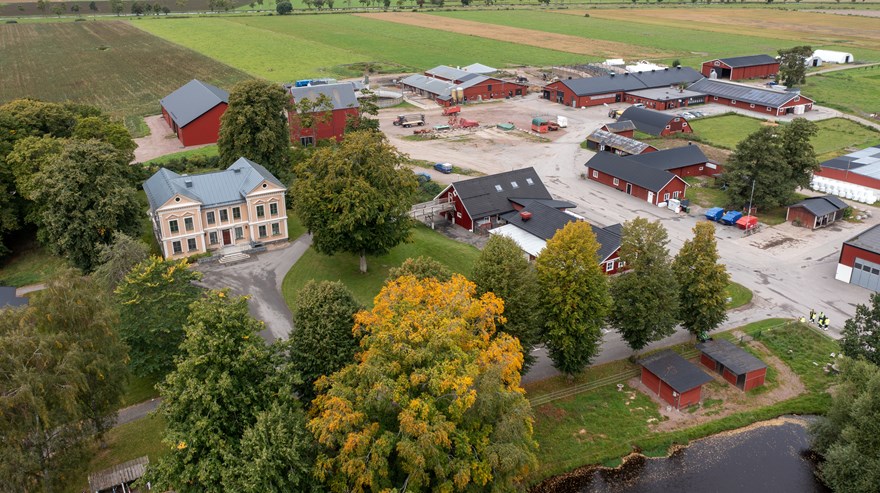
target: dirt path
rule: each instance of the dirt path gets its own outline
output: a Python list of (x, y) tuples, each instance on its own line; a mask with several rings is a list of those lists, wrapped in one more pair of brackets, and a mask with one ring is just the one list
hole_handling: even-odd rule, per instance
[(368, 18), (473, 36), (543, 48), (549, 48), (559, 51), (583, 55), (603, 57), (621, 57), (637, 59), (648, 58), (661, 58), (675, 56), (673, 54), (650, 48), (617, 42), (591, 39), (575, 36), (491, 24), (417, 13), (364, 13), (355, 15)]
[[(158, 157), (173, 153), (179, 152), (185, 149), (173, 132), (164, 120), (161, 114), (153, 116), (145, 117), (145, 122), (150, 130), (150, 134), (142, 138), (134, 139), (137, 146), (135, 150), (135, 158), (134, 162), (145, 162)], [(193, 146), (189, 148), (192, 149), (202, 146)]]

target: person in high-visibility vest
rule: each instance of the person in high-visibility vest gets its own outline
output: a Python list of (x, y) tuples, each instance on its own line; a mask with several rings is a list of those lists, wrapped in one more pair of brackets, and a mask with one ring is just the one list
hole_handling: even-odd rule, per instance
[(810, 309), (809, 318), (811, 323), (815, 324), (816, 322), (816, 313), (812, 308)]

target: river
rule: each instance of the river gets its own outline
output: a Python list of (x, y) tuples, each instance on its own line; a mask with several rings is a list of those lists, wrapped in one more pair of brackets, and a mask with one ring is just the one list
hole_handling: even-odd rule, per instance
[(813, 463), (808, 459), (809, 439), (807, 428), (808, 418), (787, 416), (701, 439), (677, 450), (667, 458), (646, 459), (640, 456), (632, 458), (618, 469), (596, 468), (585, 468), (565, 476), (551, 479), (532, 490), (544, 493), (688, 493), (692, 492), (735, 493), (824, 493), (831, 492), (815, 477)]

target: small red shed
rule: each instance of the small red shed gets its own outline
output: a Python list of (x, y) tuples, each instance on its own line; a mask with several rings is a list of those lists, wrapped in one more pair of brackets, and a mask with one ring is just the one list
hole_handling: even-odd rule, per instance
[(220, 120), (228, 105), (228, 92), (209, 84), (194, 79), (159, 101), (164, 119), (175, 133), (183, 146), (190, 146), (204, 144), (216, 143), (219, 136)]
[(706, 367), (720, 374), (727, 381), (741, 390), (747, 391), (760, 386), (764, 384), (767, 368), (766, 364), (743, 349), (726, 340), (710, 340), (697, 344), (696, 348), (701, 351), (700, 361)]
[(644, 358), (638, 363), (642, 366), (641, 375), (641, 383), (677, 410), (698, 403), (701, 397), (701, 388), (703, 384), (710, 382), (712, 378), (697, 367), (676, 353), (670, 350), (666, 350)]
[(628, 120), (632, 121), (637, 130), (655, 136), (664, 136), (676, 133), (693, 133), (686, 119), (682, 117), (649, 109), (632, 106), (624, 111), (619, 120)]
[(316, 102), (323, 95), (330, 101), (332, 108), (329, 113), (318, 117), (316, 122), (312, 128), (301, 128), (299, 114), (293, 112), (288, 113), (291, 141), (304, 146), (316, 144), (318, 140), (329, 139), (334, 139), (338, 142), (342, 140), (348, 120), (359, 116), (359, 106), (353, 84), (349, 82), (300, 87), (290, 87), (289, 92), (293, 103), (307, 99)]

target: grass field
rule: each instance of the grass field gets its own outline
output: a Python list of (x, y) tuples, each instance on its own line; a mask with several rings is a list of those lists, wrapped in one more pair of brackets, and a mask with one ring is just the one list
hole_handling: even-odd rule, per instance
[(691, 124), (693, 130), (700, 140), (716, 147), (733, 150), (739, 142), (762, 127), (763, 120), (736, 114), (727, 114), (719, 116), (711, 117), (695, 120)]
[(421, 256), (431, 257), (447, 266), (453, 271), (469, 276), (474, 262), (479, 253), (476, 248), (450, 239), (421, 225), (412, 228), (412, 242), (400, 245), (387, 254), (379, 257), (367, 257), (368, 273), (363, 275), (358, 271), (359, 257), (349, 254), (339, 254), (332, 256), (321, 255), (310, 248), (285, 276), (282, 287), (282, 293), (288, 305), (292, 308), (296, 294), (306, 282), (313, 279), (320, 280), (342, 281), (352, 292), (358, 302), (366, 306), (372, 306), (374, 297), (378, 294), (387, 277), (390, 268), (398, 266), (406, 259)]
[(6, 246), (12, 250), (12, 254), (0, 261), (0, 285), (18, 287), (44, 282), (60, 270), (69, 266), (65, 260), (50, 253), (37, 242), (34, 232), (18, 231), (16, 241), (9, 241)]
[(731, 301), (727, 305), (727, 310), (738, 308), (751, 302), (753, 295), (752, 291), (745, 287), (732, 281), (727, 287), (725, 291), (727, 297), (731, 298)]
[(170, 154), (156, 158), (146, 162), (145, 164), (156, 165), (161, 165), (173, 159), (185, 158), (189, 158), (197, 156), (210, 157), (217, 156), (219, 153), (217, 145), (216, 144)]
[(843, 111), (859, 115), (864, 117), (873, 113), (880, 113), (880, 66), (874, 66), (814, 75), (807, 78), (807, 84), (803, 87), (804, 93), (815, 99), (817, 103)]
[(0, 50), (2, 61), (0, 73), (0, 101), (28, 97), (51, 101), (71, 101), (96, 105), (114, 117), (125, 121), (131, 131), (138, 131), (140, 117), (160, 112), (158, 100), (192, 79), (196, 78), (227, 88), (237, 81), (247, 78), (246, 74), (202, 55), (150, 35), (122, 21), (9, 24), (0, 25)]

